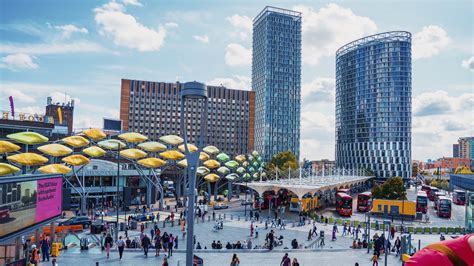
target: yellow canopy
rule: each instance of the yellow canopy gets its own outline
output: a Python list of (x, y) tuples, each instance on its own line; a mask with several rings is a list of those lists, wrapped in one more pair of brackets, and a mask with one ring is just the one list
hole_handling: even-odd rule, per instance
[(121, 134), (118, 136), (119, 138), (128, 142), (136, 143), (145, 141), (149, 138), (139, 133), (133, 132), (127, 132), (129, 133), (125, 133)]
[(84, 129), (83, 134), (92, 139), (96, 141), (103, 139), (106, 137), (106, 134), (102, 131), (96, 128), (91, 128), (86, 130), (85, 131)]
[[(189, 144), (187, 145), (189, 150), (191, 153), (197, 151), (198, 149), (199, 148), (192, 144), (187, 143)], [(185, 146), (186, 145), (182, 144), (178, 146), (178, 148), (181, 152), (185, 152)]]
[(122, 142), (118, 140), (114, 139), (108, 139), (110, 140), (105, 140), (98, 142), (98, 145), (103, 148), (111, 150), (118, 150), (120, 146), (120, 149), (122, 149), (126, 147), (125, 143)]
[(220, 167), (220, 163), (215, 160), (211, 159), (212, 160), (208, 160), (203, 163), (205, 166), (211, 169), (217, 168)]
[(84, 137), (80, 136), (76, 135), (78, 136), (73, 136), (67, 137), (62, 139), (63, 142), (75, 148), (83, 147), (89, 144), (89, 140), (85, 139)]
[(187, 165), (187, 160), (185, 159), (182, 160), (177, 163), (177, 165), (183, 168), (187, 168), (188, 164)]
[(136, 162), (139, 164), (145, 167), (150, 168), (157, 168), (166, 165), (166, 161), (162, 160), (158, 158), (151, 157), (151, 158), (142, 159)]
[(44, 174), (67, 174), (72, 171), (72, 169), (62, 164), (51, 164), (43, 166), (37, 169), (39, 171)]
[(143, 158), (147, 156), (147, 153), (141, 150), (132, 148), (132, 149), (121, 150), (120, 153), (121, 156), (131, 159), (139, 159)]
[(166, 146), (163, 144), (158, 142), (150, 141), (152, 142), (147, 142), (139, 144), (138, 147), (148, 152), (157, 152), (161, 151), (166, 150)]
[(207, 167), (203, 166), (199, 166), (197, 169), (197, 174), (201, 176), (208, 175), (206, 174), (210, 173), (210, 171)]
[(235, 158), (235, 160), (240, 163), (241, 163), (246, 160), (246, 159), (245, 155), (237, 155)]
[(206, 147), (202, 150), (209, 154), (214, 155), (212, 154), (217, 154), (219, 153), (219, 149), (217, 147), (213, 146), (208, 146)]
[(2, 176), (15, 173), (16, 172), (20, 171), (20, 169), (12, 165), (4, 163), (0, 163), (0, 176)]
[(62, 161), (71, 165), (76, 166), (84, 165), (89, 163), (90, 161), (88, 158), (80, 154), (74, 154), (76, 155), (71, 155), (62, 159)]
[(100, 157), (106, 154), (106, 151), (99, 147), (95, 146), (93, 146), (83, 149), (83, 153), (84, 153), (91, 157)]
[(0, 153), (7, 153), (14, 152), (20, 150), (21, 147), (17, 145), (7, 141), (1, 141), (0, 139)]
[(74, 151), (68, 147), (61, 144), (54, 143), (52, 144), (48, 144), (38, 147), (38, 150), (44, 153), (54, 157), (58, 157), (68, 155), (72, 153)]
[(166, 144), (177, 145), (183, 143), (183, 139), (181, 137), (174, 135), (168, 135), (166, 136), (159, 137), (162, 142), (168, 143)]
[(215, 182), (219, 180), (220, 176), (216, 174), (212, 173), (210, 174), (209, 174), (205, 176), (204, 175), (204, 180), (208, 182)]
[(174, 150), (170, 150), (160, 153), (160, 156), (168, 160), (180, 160), (184, 158), (185, 156), (185, 155), (178, 151)]
[(201, 152), (199, 158), (201, 161), (205, 161), (209, 160), (210, 156), (206, 153), (205, 152)]
[(49, 139), (46, 137), (38, 133), (30, 131), (26, 132), (21, 132), (7, 135), (7, 138), (11, 139), (24, 144), (31, 145), (40, 144), (48, 141)]
[(41, 165), (49, 161), (48, 160), (47, 158), (41, 155), (34, 153), (20, 153), (22, 154), (18, 154), (12, 155), (7, 157), (7, 160), (12, 161), (19, 164), (27, 166), (32, 166)]

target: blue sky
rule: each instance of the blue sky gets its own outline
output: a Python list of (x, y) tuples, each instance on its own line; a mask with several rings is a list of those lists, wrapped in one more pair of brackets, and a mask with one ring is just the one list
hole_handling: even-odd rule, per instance
[(238, 89), (250, 89), (252, 20), (267, 4), (303, 12), (303, 39), (301, 143), (302, 156), (311, 159), (334, 158), (334, 52), (342, 45), (363, 36), (391, 30), (405, 30), (413, 33), (413, 159), (424, 159), (451, 156), (451, 145), (460, 136), (474, 135), (474, 100), (473, 1), (331, 1), (161, 1), (139, 0), (93, 1), (37, 1), (5, 0), (0, 2), (0, 110), (9, 110), (7, 97), (13, 95), (18, 111), (43, 113), (47, 95), (61, 101), (70, 96), (76, 100), (75, 127), (101, 126), (102, 117), (118, 117), (120, 78), (171, 82), (197, 80)]

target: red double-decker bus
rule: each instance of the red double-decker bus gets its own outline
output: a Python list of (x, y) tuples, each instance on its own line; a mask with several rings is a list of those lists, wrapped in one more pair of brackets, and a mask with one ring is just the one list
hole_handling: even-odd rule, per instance
[(426, 213), (428, 209), (428, 199), (427, 195), (425, 191), (419, 191), (417, 195), (416, 202), (416, 212), (419, 212)]
[(453, 193), (452, 197), (453, 199), (453, 203), (459, 205), (465, 205), (466, 199), (466, 192), (462, 190), (454, 190)]
[(336, 209), (340, 216), (351, 216), (352, 214), (352, 198), (351, 196), (347, 194), (342, 192), (338, 192), (336, 195)]
[(439, 196), (437, 204), (438, 204), (437, 209), (438, 218), (439, 217), (443, 217), (450, 218), (451, 216), (452, 203), (450, 199), (444, 196)]
[(337, 189), (336, 193), (346, 193), (346, 194), (350, 195), (350, 189), (340, 188), (342, 189)]
[(426, 192), (429, 200), (432, 201), (436, 200), (435, 199), (435, 193), (440, 191), (439, 190), (439, 189), (435, 187), (430, 187), (430, 189)]
[(371, 192), (362, 192), (364, 193), (359, 193), (357, 199), (357, 210), (360, 212), (366, 212), (370, 210), (371, 206), (371, 202), (370, 200), (372, 195)]

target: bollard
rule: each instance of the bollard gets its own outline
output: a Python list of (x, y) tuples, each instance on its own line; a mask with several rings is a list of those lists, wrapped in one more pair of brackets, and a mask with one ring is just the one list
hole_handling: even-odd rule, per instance
[(231, 213), (230, 219), (233, 220), (233, 215)]
[(99, 266), (99, 262), (96, 262), (96, 266)]
[(219, 221), (221, 218), (221, 214), (219, 214)]
[(295, 227), (295, 222), (293, 220), (292, 224), (292, 227)]
[(224, 213), (223, 218), (226, 219), (226, 213)]
[(245, 217), (245, 221), (248, 221), (248, 219), (246, 215)]
[(240, 216), (238, 216), (238, 221), (240, 221)]
[(208, 217), (208, 222), (210, 222), (210, 216), (206, 216)]

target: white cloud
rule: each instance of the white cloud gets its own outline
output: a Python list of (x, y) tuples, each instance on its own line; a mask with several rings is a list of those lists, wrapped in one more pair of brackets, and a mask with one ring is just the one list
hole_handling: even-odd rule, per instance
[(105, 36), (112, 38), (116, 45), (138, 50), (142, 52), (149, 51), (158, 51), (163, 46), (167, 32), (165, 27), (161, 26), (157, 29), (150, 28), (139, 23), (135, 17), (129, 14), (125, 13), (125, 7), (121, 4), (113, 1), (94, 9), (95, 15), (95, 20), (99, 28), (99, 33)]
[(142, 6), (142, 4), (138, 1), (140, 0), (123, 0), (122, 2), (126, 5)]
[(177, 28), (179, 25), (177, 23), (173, 22), (167, 22), (166, 24), (165, 22), (165, 27), (168, 28)]
[(76, 105), (80, 104), (80, 99), (78, 98), (72, 98), (71, 96), (64, 92), (63, 92), (56, 91), (52, 92), (48, 95), (52, 98), (52, 102), (55, 103), (67, 103), (71, 101), (72, 100), (74, 100), (74, 104)]
[(232, 44), (227, 45), (226, 49), (225, 58), (225, 63), (230, 66), (250, 66), (252, 57), (251, 50), (246, 48), (239, 44), (234, 43), (230, 43)]
[(321, 112), (322, 110), (319, 108), (317, 103), (311, 110), (303, 110), (301, 114), (301, 151), (302, 157), (312, 160), (325, 158), (328, 159), (334, 159), (335, 141), (334, 137), (335, 135), (335, 129), (334, 125), (335, 121), (335, 117), (333, 113), (329, 114)]
[(413, 39), (412, 52), (413, 50), (413, 56), (412, 56), (414, 60), (422, 58), (428, 58), (432, 56), (436, 55), (449, 44), (450, 44), (451, 40), (444, 29), (438, 26), (434, 25), (430, 25), (428, 26), (424, 26), (420, 32), (414, 34)]
[(62, 37), (65, 39), (69, 38), (73, 33), (79, 33), (88, 34), (88, 30), (86, 28), (82, 27), (78, 27), (74, 25), (70, 24), (66, 24), (68, 25), (54, 26), (54, 29), (60, 30), (62, 33)]
[(473, 56), (468, 59), (462, 61), (462, 67), (463, 67), (472, 71), (474, 71), (474, 56)]
[(376, 33), (377, 27), (374, 21), (367, 17), (359, 16), (353, 13), (352, 9), (344, 8), (336, 4), (329, 4), (316, 11), (311, 6), (298, 5), (292, 9), (302, 12), (302, 58), (304, 63), (312, 65), (317, 65), (321, 58), (325, 56), (334, 57), (336, 50), (347, 43), (362, 37)]
[(239, 37), (240, 39), (244, 40), (251, 36), (252, 32), (253, 25), (252, 20), (251, 18), (247, 16), (243, 16), (236, 14), (233, 15), (227, 18), (227, 21), (231, 23), (231, 24), (234, 28), (234, 31), (230, 34), (233, 36)]
[(203, 43), (207, 43), (205, 44), (209, 43), (209, 37), (206, 35), (201, 35), (203, 36), (198, 35), (194, 35), (193, 38), (198, 41)]
[(2, 58), (2, 63), (3, 61), (2, 67), (4, 67), (8, 68), (12, 70), (23, 69), (34, 69), (38, 68), (38, 64), (34, 63), (32, 57), (27, 54), (21, 53), (18, 53), (14, 54), (8, 55)]
[(206, 82), (207, 85), (219, 86), (223, 86), (227, 88), (233, 89), (244, 90), (251, 90), (251, 81), (250, 77), (239, 75), (235, 75), (231, 77), (233, 78), (216, 78), (212, 80)]
[(0, 89), (0, 94), (2, 97), (2, 99), (6, 99), (10, 96), (12, 96), (14, 100), (15, 104), (17, 102), (32, 103), (36, 101), (35, 98), (28, 93), (25, 93), (18, 89), (10, 87), (11, 86), (1, 86)]
[(308, 105), (312, 105), (319, 102), (335, 102), (335, 82), (334, 78), (325, 78), (319, 77), (308, 83), (303, 83), (302, 88), (301, 96), (303, 108)]
[(429, 158), (434, 159), (444, 156), (452, 156), (452, 144), (455, 143), (460, 136), (470, 136), (474, 135), (474, 119), (472, 119), (474, 111), (474, 93), (467, 93), (456, 96), (449, 95), (447, 91), (441, 90), (419, 94), (413, 98), (413, 110), (412, 141), (413, 159), (420, 159), (425, 160)]
[(86, 41), (79, 41), (81, 42), (67, 43), (55, 43), (33, 44), (28, 44), (24, 45), (18, 44), (0, 44), (0, 53), (22, 53), (39, 55), (44, 54), (57, 54), (78, 53), (101, 52), (106, 50), (98, 44)]

